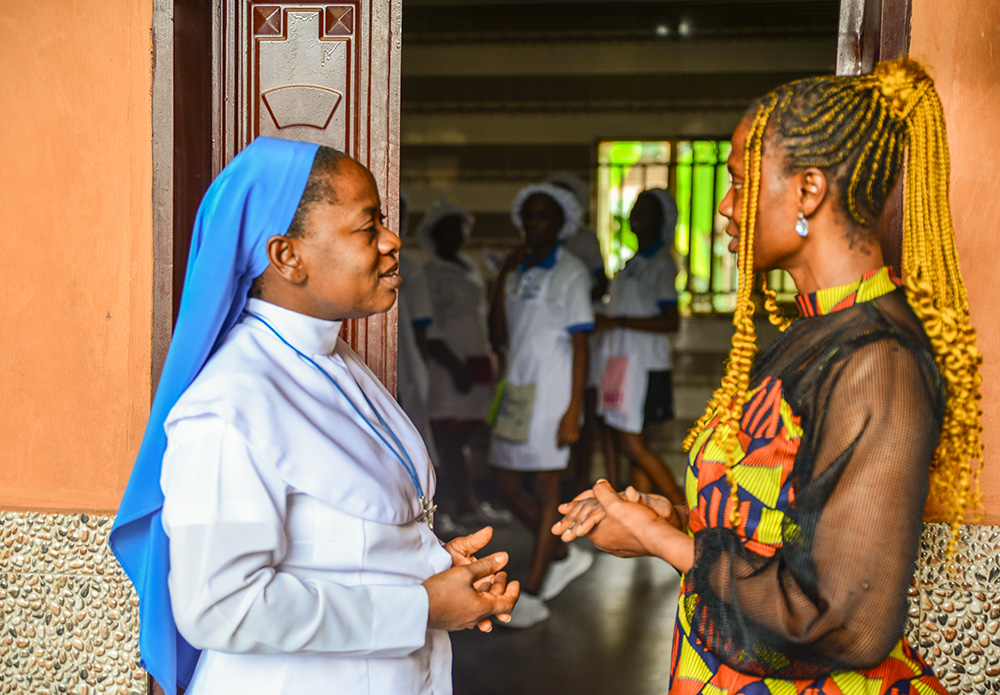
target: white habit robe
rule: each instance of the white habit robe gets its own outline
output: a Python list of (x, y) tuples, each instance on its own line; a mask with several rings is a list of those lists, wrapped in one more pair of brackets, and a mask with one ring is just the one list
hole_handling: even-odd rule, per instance
[[(310, 317), (258, 300), (249, 300), (247, 311), (262, 317), (290, 343), (311, 358), (339, 384), (347, 396), (259, 322), (246, 314), (173, 408), (165, 424), (168, 441), (160, 482), (164, 493), (163, 526), (170, 539), (170, 595), (178, 630), (194, 646), (203, 650), (188, 695), (363, 694), (450, 694), (451, 649), (447, 632), (428, 629), (428, 597), (420, 582), (452, 565), (450, 557), (426, 522), (417, 520), (421, 510), (417, 489), (400, 462), (374, 432), (372, 426), (394, 447), (393, 432), (411, 458), (428, 500), (434, 495), (434, 472), (419, 434), (394, 399), (339, 336), (340, 323)], [(378, 410), (388, 427), (382, 425), (371, 405)]]

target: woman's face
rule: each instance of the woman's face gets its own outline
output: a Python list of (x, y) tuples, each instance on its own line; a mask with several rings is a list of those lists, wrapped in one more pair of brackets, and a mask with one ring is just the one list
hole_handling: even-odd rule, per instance
[(522, 226), (524, 230), (526, 246), (533, 250), (542, 250), (554, 246), (558, 239), (558, 235), (564, 224), (564, 215), (561, 207), (550, 196), (540, 193), (535, 193), (527, 198), (521, 209)]
[(336, 177), (334, 185), (338, 198), (336, 202), (316, 202), (310, 208), (306, 217), (305, 234), (294, 239), (296, 253), (306, 274), (302, 287), (310, 315), (327, 319), (359, 318), (387, 311), (394, 303), (401, 280), (398, 271), (399, 238), (385, 227), (376, 184), (369, 171), (353, 160), (343, 159), (335, 172), (327, 174)]
[[(803, 245), (803, 240), (795, 231), (799, 200), (796, 180), (787, 173), (784, 160), (784, 152), (772, 138), (766, 138), (760, 172), (760, 189), (757, 208), (754, 248), (754, 271), (789, 269), (795, 265), (797, 255)], [(744, 227), (742, 216), (743, 197), (749, 187), (744, 168), (744, 156), (747, 134), (752, 120), (748, 116), (737, 126), (732, 138), (732, 150), (726, 165), (733, 180), (731, 186), (719, 206), (719, 212), (730, 221), (725, 230), (732, 238), (728, 248), (733, 254), (738, 251), (739, 237)]]
[(630, 228), (637, 237), (639, 250), (644, 251), (653, 245), (660, 237), (663, 224), (663, 214), (660, 204), (649, 194), (639, 196), (634, 204), (629, 216)]
[(444, 258), (453, 258), (463, 246), (465, 239), (463, 231), (464, 219), (458, 215), (451, 215), (440, 220), (430, 232), (438, 255)]

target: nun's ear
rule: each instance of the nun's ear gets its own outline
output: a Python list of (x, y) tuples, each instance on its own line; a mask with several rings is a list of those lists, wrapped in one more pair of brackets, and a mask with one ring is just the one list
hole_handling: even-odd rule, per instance
[(288, 282), (295, 284), (300, 284), (306, 280), (307, 274), (297, 253), (294, 239), (277, 234), (269, 239), (266, 246), (268, 259), (271, 267), (275, 273)]

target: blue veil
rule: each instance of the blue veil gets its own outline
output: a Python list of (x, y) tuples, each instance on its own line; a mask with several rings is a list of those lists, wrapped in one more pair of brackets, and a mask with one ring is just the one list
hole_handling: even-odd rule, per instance
[(157, 681), (168, 695), (174, 695), (177, 685), (187, 688), (200, 653), (179, 636), (172, 616), (167, 581), (169, 568), (168, 541), (161, 524), (163, 497), (160, 486), (160, 472), (167, 439), (163, 427), (167, 415), (240, 316), (252, 281), (267, 268), (266, 241), (272, 236), (286, 233), (305, 187), (318, 146), (314, 144), (260, 137), (238, 154), (213, 182), (201, 202), (196, 218), (178, 317), (141, 446), (108, 541), (115, 555), (136, 589), (139, 599), (141, 664)]

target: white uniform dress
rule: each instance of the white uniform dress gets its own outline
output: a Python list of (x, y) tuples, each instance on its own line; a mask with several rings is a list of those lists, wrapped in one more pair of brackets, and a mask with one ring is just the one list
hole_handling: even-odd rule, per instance
[(521, 443), (508, 441), (493, 434), (489, 459), (491, 465), (505, 469), (524, 471), (560, 470), (567, 467), (570, 447), (557, 448), (558, 426), (568, 407), (572, 393), (572, 333), (593, 330), (593, 313), (589, 297), (590, 281), (587, 270), (575, 256), (558, 247), (545, 260), (530, 268), (520, 267), (508, 276), (504, 290), (504, 302), (509, 342), (509, 350), (506, 380), (508, 387), (534, 384), (535, 392), (527, 440)]
[[(627, 367), (623, 395), (619, 408), (606, 409), (604, 394), (599, 392), (598, 411), (608, 425), (624, 432), (641, 433), (643, 426), (649, 372), (672, 370), (672, 358), (670, 342), (666, 334), (620, 328), (598, 333), (600, 339), (601, 375), (605, 374), (610, 358), (627, 358)], [(676, 282), (677, 270), (669, 248), (660, 241), (645, 252), (633, 256), (612, 280), (609, 289), (609, 303), (605, 305), (605, 313), (611, 317), (645, 318), (659, 315), (663, 307), (677, 305)]]
[[(450, 642), (446, 632), (427, 629), (428, 597), (420, 582), (452, 566), (450, 558), (426, 522), (418, 520), (422, 507), (413, 480), (365, 421), (391, 442), (393, 432), (412, 459), (422, 489), (433, 496), (434, 474), (419, 435), (391, 395), (338, 335), (341, 323), (320, 320), (252, 299), (246, 310), (260, 316), (332, 376), (361, 412), (360, 416), (332, 383), (255, 319), (245, 315), (173, 408), (165, 424), (168, 441), (160, 482), (164, 493), (163, 526), (170, 539), (169, 593), (178, 630), (194, 646), (203, 650), (187, 695), (263, 695), (321, 693), (380, 695), (450, 693)], [(389, 427), (380, 425), (375, 407)]]
[[(488, 306), (485, 283), (472, 259), (462, 257), (467, 266), (435, 256), (425, 263), (424, 269), (433, 306), (434, 320), (428, 330), (428, 340), (435, 339), (443, 341), (458, 358), (465, 359), (472, 357), (485, 358), (491, 355), (487, 326)], [(432, 358), (429, 362), (430, 374), (430, 392), (427, 400), (430, 420), (484, 420), (489, 411), (495, 392), (495, 383), (475, 383), (468, 393), (462, 394), (455, 389), (450, 372)]]
[[(579, 258), (590, 272), (590, 278), (593, 286), (597, 276), (604, 273), (604, 263), (599, 241), (595, 230), (582, 227), (577, 233), (563, 244), (563, 248)], [(600, 355), (599, 346), (600, 334), (592, 333), (588, 338), (589, 353), (588, 376), (588, 387), (598, 387), (600, 376)], [(605, 310), (602, 302), (599, 297), (592, 305), (596, 313)]]
[(437, 463), (438, 455), (434, 445), (428, 414), (427, 402), (429, 393), (429, 366), (419, 348), (416, 338), (416, 328), (430, 326), (433, 321), (433, 310), (428, 287), (421, 263), (404, 248), (399, 254), (399, 272), (403, 282), (398, 294), (397, 362), (398, 368), (397, 392), (399, 402), (422, 436), (432, 460)]

